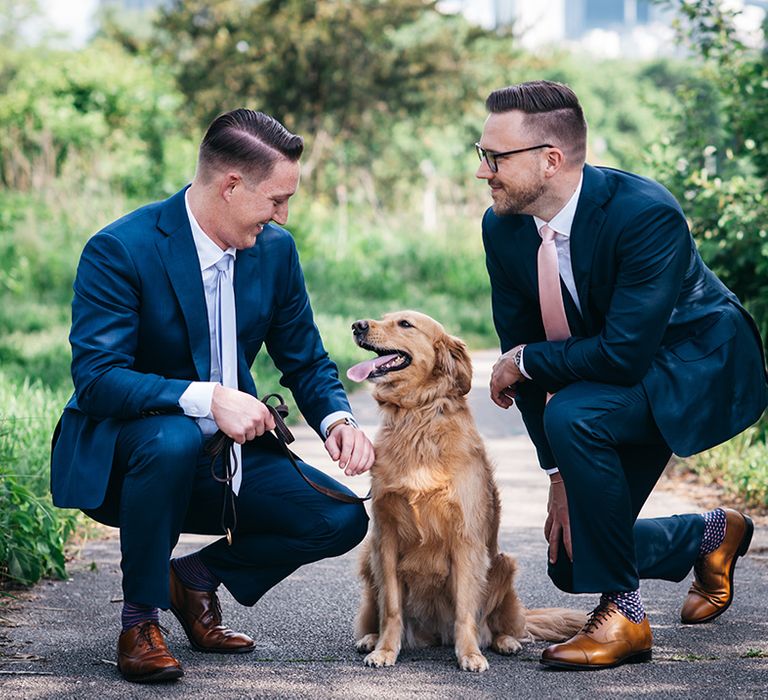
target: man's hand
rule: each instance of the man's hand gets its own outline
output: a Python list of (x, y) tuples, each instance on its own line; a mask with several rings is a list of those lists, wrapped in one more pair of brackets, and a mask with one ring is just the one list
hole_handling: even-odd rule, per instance
[(567, 499), (564, 483), (560, 474), (556, 473), (551, 476), (548, 504), (548, 514), (545, 524), (544, 533), (549, 545), (549, 559), (552, 564), (556, 563), (557, 559), (560, 540), (562, 539), (568, 558), (573, 562), (571, 535)]
[(373, 445), (362, 430), (346, 424), (340, 424), (333, 428), (325, 443), (325, 447), (332, 459), (339, 462), (339, 466), (347, 476), (362, 474), (370, 469), (374, 462), (374, 452)]
[(217, 385), (214, 389), (212, 399), (211, 410), (214, 420), (219, 428), (236, 442), (242, 444), (275, 428), (274, 419), (266, 406), (256, 398), (251, 395), (232, 388)]
[(491, 399), (500, 407), (506, 409), (514, 404), (514, 386), (520, 382), (525, 381), (526, 377), (521, 372), (514, 360), (514, 356), (522, 346), (518, 345), (500, 356), (493, 368), (490, 383), (490, 389)]

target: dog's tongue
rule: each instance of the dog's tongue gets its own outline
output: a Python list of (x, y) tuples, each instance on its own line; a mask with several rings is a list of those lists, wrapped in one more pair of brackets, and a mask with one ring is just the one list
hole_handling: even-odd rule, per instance
[(347, 377), (352, 380), (358, 382), (365, 381), (368, 377), (376, 368), (397, 357), (397, 354), (391, 354), (364, 361), (355, 365), (348, 369), (347, 373)]

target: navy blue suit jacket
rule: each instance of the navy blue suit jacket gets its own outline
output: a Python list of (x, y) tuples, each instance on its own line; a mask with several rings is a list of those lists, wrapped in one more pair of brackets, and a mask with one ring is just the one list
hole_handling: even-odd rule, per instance
[(762, 344), (753, 321), (730, 290), (705, 266), (697, 250), (681, 208), (669, 192), (658, 183), (630, 173), (587, 165), (571, 233), (571, 260), (582, 313), (580, 314), (563, 284), (563, 295), (573, 336), (561, 342), (546, 342), (539, 307), (536, 260), (540, 239), (531, 215), (496, 216), (490, 208), (483, 218), (483, 237), (492, 289), (493, 317), (503, 352), (525, 342), (524, 366), (534, 381), (520, 383), (517, 403), (544, 468), (556, 465), (543, 429), (545, 395), (579, 380), (631, 386), (642, 382), (655, 420), (666, 442), (676, 454), (687, 456), (727, 440), (759, 419), (768, 399)]
[[(112, 223), (92, 237), (84, 248), (75, 278), (70, 339), (73, 354), (72, 371), (75, 390), (64, 411), (54, 437), (51, 478), (54, 504), (61, 507), (96, 508), (104, 501), (117, 435), (124, 422), (162, 413), (183, 413), (177, 402), (192, 380), (210, 380), (210, 351), (208, 321), (200, 267), (181, 191), (167, 200), (145, 206)], [(322, 418), (336, 410), (351, 410), (336, 369), (326, 353), (314, 321), (294, 241), (287, 231), (270, 223), (261, 232), (254, 247), (237, 252), (234, 272), (237, 324), (239, 390), (257, 395), (250, 368), (263, 343), (282, 374), (281, 383), (291, 390), (303, 415), (317, 432)]]

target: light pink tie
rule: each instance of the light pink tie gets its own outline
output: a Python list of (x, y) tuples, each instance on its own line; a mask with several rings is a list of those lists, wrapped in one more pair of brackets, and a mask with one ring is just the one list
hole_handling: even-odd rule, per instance
[(537, 258), (538, 272), (539, 296), (542, 319), (547, 340), (552, 341), (566, 340), (571, 335), (564, 307), (560, 281), (557, 251), (555, 241), (556, 232), (546, 224), (538, 231), (542, 239)]
[[(565, 312), (561, 289), (557, 251), (555, 241), (556, 232), (545, 224), (539, 231), (542, 241), (539, 248), (537, 260), (538, 272), (539, 296), (542, 319), (547, 340), (552, 341), (564, 340), (571, 336)], [(546, 398), (547, 403), (552, 397), (552, 393), (547, 393)]]

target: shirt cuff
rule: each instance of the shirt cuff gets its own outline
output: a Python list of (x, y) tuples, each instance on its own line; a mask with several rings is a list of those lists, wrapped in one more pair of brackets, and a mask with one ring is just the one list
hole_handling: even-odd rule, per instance
[(559, 469), (556, 467), (552, 468), (545, 468), (544, 470), (546, 474), (551, 476), (552, 475), (559, 473)]
[(326, 433), (327, 427), (331, 425), (332, 423), (341, 419), (348, 418), (353, 426), (357, 428), (359, 427), (357, 422), (352, 414), (346, 411), (337, 411), (328, 415), (321, 421), (320, 428), (320, 432), (323, 437)]
[(524, 358), (525, 346), (520, 350), (520, 354), (518, 367), (523, 375), (530, 380), (532, 379), (530, 375), (526, 372), (524, 365)]
[(196, 381), (191, 383), (178, 400), (178, 404), (182, 409), (185, 415), (197, 418), (212, 418), (211, 409), (213, 392), (218, 383), (216, 382), (204, 382)]

